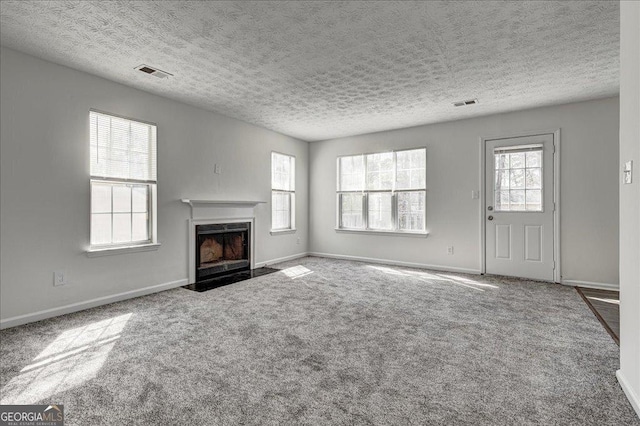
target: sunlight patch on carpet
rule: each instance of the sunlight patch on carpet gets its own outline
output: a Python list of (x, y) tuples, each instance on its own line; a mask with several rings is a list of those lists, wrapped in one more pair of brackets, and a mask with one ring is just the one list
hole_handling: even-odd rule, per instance
[(312, 274), (314, 272), (301, 265), (296, 266), (281, 270), (288, 277), (292, 279), (295, 279)]
[(420, 280), (432, 284), (436, 284), (445, 282), (480, 291), (484, 291), (485, 288), (498, 289), (499, 287), (495, 285), (480, 282), (469, 278), (447, 274), (439, 274), (425, 272), (414, 270), (409, 270), (395, 269), (383, 266), (373, 265), (367, 265), (367, 267), (390, 275), (410, 277), (418, 278)]
[(129, 313), (64, 331), (25, 367), (1, 390), (2, 398), (0, 404), (33, 404), (50, 397), (56, 393), (76, 387), (95, 377), (105, 362), (110, 352), (119, 338), (122, 331), (133, 314)]

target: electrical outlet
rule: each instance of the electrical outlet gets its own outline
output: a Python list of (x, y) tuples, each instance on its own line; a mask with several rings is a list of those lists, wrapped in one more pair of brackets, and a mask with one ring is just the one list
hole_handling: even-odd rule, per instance
[(474, 199), (479, 199), (479, 191), (473, 190), (472, 189), (471, 198)]
[(300, 237), (297, 237), (297, 243), (299, 246), (300, 242)]
[(67, 283), (67, 279), (65, 271), (59, 270), (61, 271), (54, 271), (54, 280), (53, 285), (55, 286), (59, 286), (66, 285)]
[(453, 255), (454, 253), (454, 247), (452, 246), (448, 246), (447, 249), (447, 254), (449, 255)]
[(215, 164), (214, 167), (214, 173), (217, 174), (221, 174), (221, 166), (219, 164)]

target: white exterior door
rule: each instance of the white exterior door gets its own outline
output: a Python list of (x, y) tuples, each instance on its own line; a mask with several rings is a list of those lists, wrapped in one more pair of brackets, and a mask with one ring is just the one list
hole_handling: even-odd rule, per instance
[(485, 227), (485, 265), (487, 274), (503, 275), (549, 281), (554, 281), (554, 134), (547, 134), (506, 139), (487, 140), (485, 147), (486, 168), (485, 209), (484, 213)]

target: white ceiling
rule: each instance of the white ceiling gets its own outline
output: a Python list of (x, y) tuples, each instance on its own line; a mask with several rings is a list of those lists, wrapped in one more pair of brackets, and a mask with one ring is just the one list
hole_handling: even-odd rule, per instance
[[(211, 110), (308, 141), (312, 141), (540, 106), (615, 95), (619, 88), (619, 2), (571, 1), (545, 2), (408, 2), (404, 1), (368, 2), (299, 2), (45, 1), (1, 1), (0, 40), (2, 45), (151, 92)], [(133, 69), (143, 63), (174, 74), (169, 80), (160, 80)], [(478, 97), (480, 105), (454, 108), (452, 102)]]

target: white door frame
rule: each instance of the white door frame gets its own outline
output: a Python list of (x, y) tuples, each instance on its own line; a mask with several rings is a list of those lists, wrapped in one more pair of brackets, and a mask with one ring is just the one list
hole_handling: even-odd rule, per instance
[(548, 134), (552, 134), (554, 150), (553, 156), (554, 162), (553, 185), (554, 190), (553, 197), (555, 207), (553, 216), (554, 232), (554, 282), (558, 283), (562, 282), (561, 268), (560, 243), (560, 164), (560, 129), (551, 130), (502, 135), (493, 137), (480, 137), (480, 209), (479, 213), (480, 227), (480, 268), (481, 274), (486, 274), (486, 230), (485, 211), (487, 207), (486, 202), (486, 160), (486, 142), (490, 140), (507, 139)]

